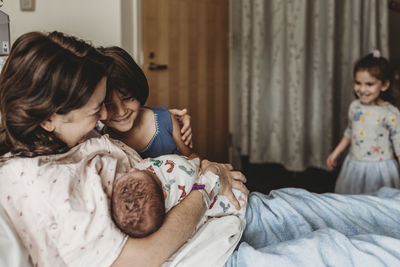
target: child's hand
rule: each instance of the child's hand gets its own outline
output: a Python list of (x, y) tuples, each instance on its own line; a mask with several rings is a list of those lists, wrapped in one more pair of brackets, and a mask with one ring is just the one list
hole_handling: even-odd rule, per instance
[(326, 163), (328, 167), (328, 168), (333, 169), (337, 166), (337, 156), (333, 153), (329, 155), (326, 161)]
[(178, 121), (181, 128), (181, 137), (186, 146), (188, 146), (193, 149), (192, 138), (191, 120), (191, 116), (187, 114), (187, 109), (181, 109), (183, 110), (175, 109), (169, 109), (169, 111)]

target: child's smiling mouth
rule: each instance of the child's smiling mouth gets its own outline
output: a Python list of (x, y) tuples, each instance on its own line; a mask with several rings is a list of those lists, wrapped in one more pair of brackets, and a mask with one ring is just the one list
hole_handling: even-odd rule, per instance
[(133, 112), (134, 111), (131, 111), (127, 113), (124, 116), (120, 117), (113, 117), (112, 120), (113, 122), (120, 123), (126, 122), (131, 116)]

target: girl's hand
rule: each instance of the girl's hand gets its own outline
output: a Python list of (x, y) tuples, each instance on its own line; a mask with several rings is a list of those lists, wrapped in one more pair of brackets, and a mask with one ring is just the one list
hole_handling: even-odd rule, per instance
[(328, 157), (326, 161), (327, 166), (329, 167), (327, 168), (334, 169), (337, 165), (337, 160), (338, 156), (333, 153), (331, 153)]
[(335, 168), (337, 165), (337, 161), (339, 157), (344, 150), (349, 146), (351, 141), (348, 137), (344, 136), (343, 136), (341, 140), (334, 150), (333, 151), (328, 157), (326, 161), (327, 166), (331, 169)]
[[(247, 181), (245, 176), (241, 172), (237, 171), (233, 171), (233, 168), (231, 164), (224, 164), (211, 162), (207, 160), (203, 160), (201, 163), (201, 169), (206, 170), (212, 163), (218, 166), (220, 170), (220, 186), (219, 195), (225, 195), (238, 211), (240, 208), (240, 204), (232, 192), (232, 188), (238, 189), (245, 194), (249, 194), (249, 190), (247, 188), (244, 184)], [(209, 168), (210, 171), (215, 168)]]
[(187, 114), (187, 109), (181, 109), (183, 110), (175, 109), (169, 109), (169, 111), (178, 121), (181, 128), (181, 137), (186, 146), (188, 146), (193, 149), (192, 138), (191, 120), (191, 116)]

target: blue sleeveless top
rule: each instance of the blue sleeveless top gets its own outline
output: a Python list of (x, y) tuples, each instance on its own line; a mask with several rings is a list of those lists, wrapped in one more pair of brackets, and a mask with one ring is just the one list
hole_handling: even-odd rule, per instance
[(151, 140), (144, 150), (138, 152), (143, 159), (150, 157), (156, 157), (167, 154), (181, 154), (178, 150), (177, 146), (172, 136), (173, 129), (171, 117), (167, 107), (164, 106), (160, 107), (145, 107), (151, 109), (154, 113), (155, 124), (156, 128), (156, 132)]

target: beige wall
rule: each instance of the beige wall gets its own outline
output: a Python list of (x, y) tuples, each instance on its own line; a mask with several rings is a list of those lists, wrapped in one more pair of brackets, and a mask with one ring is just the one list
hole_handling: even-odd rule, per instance
[(89, 40), (95, 45), (100, 45), (104, 46), (113, 45), (121, 45), (122, 41), (121, 33), (122, 31), (121, 4), (121, 0), (35, 0), (35, 11), (20, 11), (20, 0), (5, 0), (3, 5), (0, 9), (9, 15), (10, 19), (10, 33), (12, 42), (19, 36), (24, 33), (31, 31), (51, 31), (56, 30), (77, 36), (85, 40)]

